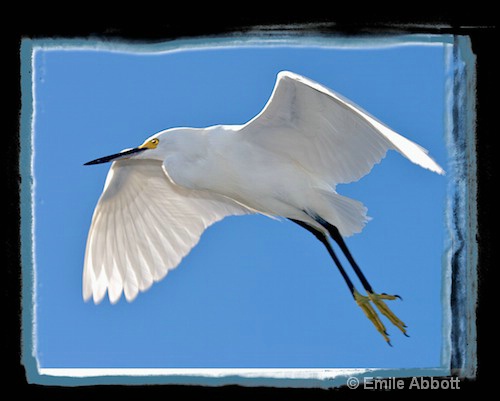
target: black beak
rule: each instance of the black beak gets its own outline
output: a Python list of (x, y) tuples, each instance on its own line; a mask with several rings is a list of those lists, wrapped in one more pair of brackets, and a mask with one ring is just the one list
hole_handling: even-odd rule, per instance
[(111, 155), (96, 159), (88, 162), (83, 165), (92, 165), (105, 163), (122, 158), (124, 158), (130, 155), (146, 150), (147, 148), (143, 148), (137, 147), (139, 148), (135, 148), (127, 150)]

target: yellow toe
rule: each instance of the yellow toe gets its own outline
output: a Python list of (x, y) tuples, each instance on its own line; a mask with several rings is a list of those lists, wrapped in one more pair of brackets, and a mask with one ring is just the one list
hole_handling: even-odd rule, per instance
[(380, 319), (377, 313), (373, 307), (370, 302), (371, 300), (369, 297), (361, 295), (355, 289), (353, 294), (357, 304), (358, 304), (368, 318), (374, 325), (378, 332), (383, 336), (386, 341), (390, 344), (390, 340), (387, 333), (386, 329), (384, 325)]
[(391, 345), (389, 337), (385, 327), (380, 318), (376, 310), (372, 305), (373, 304), (384, 316), (388, 318), (390, 322), (402, 331), (404, 335), (408, 336), (406, 332), (406, 326), (389, 308), (384, 301), (390, 300), (401, 299), (398, 295), (389, 295), (384, 293), (380, 294), (369, 292), (367, 296), (362, 295), (354, 289), (353, 294), (356, 302), (361, 309), (389, 345)]
[(391, 323), (397, 327), (406, 335), (406, 326), (403, 321), (400, 320), (390, 309), (383, 300), (394, 300), (401, 297), (396, 295), (380, 294), (372, 293), (368, 293), (368, 297), (382, 314), (388, 318)]

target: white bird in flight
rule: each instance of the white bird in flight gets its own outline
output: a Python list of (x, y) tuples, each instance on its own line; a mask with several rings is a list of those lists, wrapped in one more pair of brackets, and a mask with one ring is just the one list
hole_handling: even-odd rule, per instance
[[(141, 146), (85, 163), (89, 165), (112, 162), (102, 194), (95, 209), (88, 235), (83, 272), (83, 298), (99, 304), (107, 292), (111, 303), (116, 303), (123, 293), (128, 301), (133, 301), (140, 291), (145, 291), (176, 267), (198, 242), (203, 231), (212, 224), (230, 215), (260, 214), (287, 218), (309, 231), (324, 244), (344, 279), (356, 302), (389, 344), (389, 337), (376, 308), (406, 335), (406, 326), (388, 307), (384, 301), (400, 297), (375, 292), (348, 250), (343, 238), (361, 232), (368, 219), (366, 206), (357, 201), (336, 193), (336, 184), (355, 182), (368, 173), (385, 155), (388, 150), (395, 150), (414, 163), (439, 174), (445, 171), (427, 154), (427, 150), (390, 129), (358, 106), (331, 90), (300, 75), (285, 71), (279, 73), (272, 95), (262, 111), (244, 125), (219, 125), (206, 128), (171, 128), (149, 137)], [(329, 237), (335, 241), (346, 257), (367, 294), (362, 296), (356, 289), (329, 242)]]

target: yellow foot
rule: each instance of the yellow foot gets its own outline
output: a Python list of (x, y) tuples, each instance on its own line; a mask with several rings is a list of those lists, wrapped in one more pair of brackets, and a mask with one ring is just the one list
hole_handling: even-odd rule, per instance
[(386, 329), (376, 311), (371, 304), (371, 301), (382, 314), (388, 318), (390, 322), (400, 329), (404, 335), (408, 336), (406, 332), (406, 326), (389, 308), (385, 303), (384, 300), (394, 300), (401, 297), (394, 295), (390, 295), (383, 293), (379, 294), (368, 292), (368, 296), (364, 296), (360, 294), (355, 290), (354, 290), (353, 294), (356, 301), (370, 321), (374, 324), (375, 327), (382, 335), (388, 344), (391, 345)]

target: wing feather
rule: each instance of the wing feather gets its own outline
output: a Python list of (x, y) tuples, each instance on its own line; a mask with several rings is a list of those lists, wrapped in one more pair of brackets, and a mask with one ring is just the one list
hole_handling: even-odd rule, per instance
[(104, 190), (95, 210), (88, 236), (83, 275), (83, 296), (86, 301), (92, 297), (95, 303), (101, 302), (107, 292), (111, 303), (117, 302), (123, 293), (128, 301), (133, 300), (140, 291), (146, 291), (153, 283), (162, 279), (171, 269), (175, 268), (197, 243), (204, 230), (213, 223), (229, 215), (239, 215), (253, 212), (227, 198), (211, 193), (186, 189), (173, 184), (164, 172), (160, 161), (150, 160), (121, 160), (113, 163), (108, 174)]
[(440, 166), (427, 155), (427, 150), (393, 131), (349, 100), (317, 83), (294, 73), (284, 71), (279, 73), (275, 87), (269, 101), (261, 112), (240, 129), (241, 136), (246, 140), (282, 155), (299, 164), (312, 174), (322, 178), (331, 185), (356, 181), (368, 173), (376, 163), (380, 162), (388, 150), (392, 149), (398, 151), (414, 163), (438, 173), (444, 173)]

